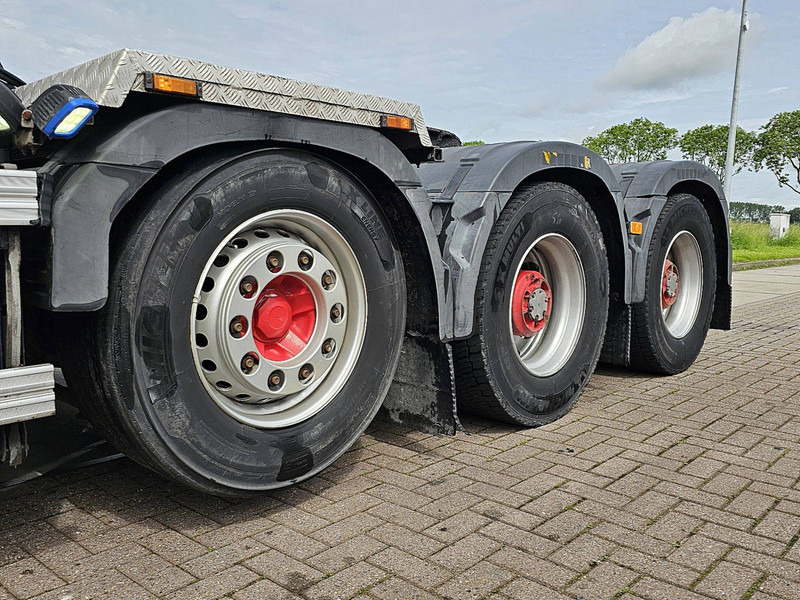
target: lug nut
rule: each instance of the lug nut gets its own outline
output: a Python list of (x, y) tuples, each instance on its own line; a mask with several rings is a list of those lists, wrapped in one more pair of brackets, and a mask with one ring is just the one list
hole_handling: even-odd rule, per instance
[(250, 298), (254, 296), (257, 290), (258, 286), (257, 280), (251, 276), (245, 276), (240, 283), (239, 290), (241, 295), (245, 298)]
[(337, 303), (331, 308), (330, 315), (332, 321), (336, 323), (340, 322), (342, 318), (343, 311), (343, 307)]
[(256, 370), (259, 361), (257, 356), (252, 353), (248, 353), (242, 358), (241, 365), (241, 369), (245, 374), (250, 374)]
[(334, 287), (336, 280), (335, 274), (332, 271), (328, 270), (323, 275), (321, 280), (323, 288), (329, 291)]
[(276, 370), (271, 373), (268, 379), (268, 385), (271, 391), (275, 391), (279, 389), (282, 385), (284, 376), (282, 371)]
[(304, 251), (299, 254), (298, 259), (298, 263), (299, 267), (303, 270), (307, 270), (311, 268), (313, 261), (312, 255), (305, 251)]
[(312, 376), (313, 372), (313, 365), (307, 364), (302, 366), (299, 372), (299, 378), (301, 382), (305, 382)]
[(230, 322), (229, 328), (230, 332), (234, 337), (239, 338), (243, 337), (247, 331), (247, 321), (245, 317), (241, 316), (237, 316)]
[(267, 266), (270, 271), (274, 273), (279, 271), (283, 266), (283, 257), (280, 252), (274, 251), (268, 255), (267, 260)]
[(335, 348), (335, 340), (328, 338), (323, 344), (321, 348), (323, 354), (327, 356), (331, 354)]

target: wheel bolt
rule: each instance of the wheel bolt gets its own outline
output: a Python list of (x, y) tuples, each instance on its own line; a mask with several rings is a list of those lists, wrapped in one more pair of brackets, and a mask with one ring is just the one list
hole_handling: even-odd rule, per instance
[(332, 321), (336, 323), (340, 322), (343, 312), (343, 307), (337, 303), (331, 308), (330, 315)]
[(258, 286), (257, 280), (251, 276), (247, 276), (240, 281), (239, 290), (241, 295), (246, 298), (250, 298), (254, 296), (257, 290)]
[(310, 269), (313, 261), (312, 255), (305, 251), (304, 251), (299, 254), (298, 259), (298, 264), (302, 270), (306, 270)]
[(237, 316), (232, 320), (229, 326), (229, 330), (232, 335), (237, 338), (241, 338), (246, 334), (247, 330), (247, 321), (245, 317), (241, 316)]
[(301, 382), (307, 381), (311, 377), (313, 373), (313, 365), (307, 364), (302, 366), (299, 372), (299, 378)]
[(323, 288), (327, 290), (331, 290), (335, 284), (336, 280), (335, 274), (329, 270), (324, 273), (321, 280)]
[(278, 251), (273, 251), (268, 255), (267, 260), (267, 265), (268, 269), (272, 272), (278, 272), (282, 268), (283, 264), (283, 257)]
[(331, 354), (335, 348), (335, 341), (329, 337), (323, 344), (321, 348), (323, 354), (327, 356)]
[(283, 382), (284, 376), (282, 371), (276, 370), (271, 373), (268, 379), (268, 385), (271, 391), (276, 391), (281, 387)]
[(241, 365), (241, 370), (247, 374), (251, 374), (255, 370), (258, 365), (259, 360), (257, 356), (252, 353), (248, 353), (242, 358)]

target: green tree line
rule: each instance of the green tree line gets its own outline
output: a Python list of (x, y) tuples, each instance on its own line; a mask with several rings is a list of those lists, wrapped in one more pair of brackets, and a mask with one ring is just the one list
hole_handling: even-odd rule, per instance
[[(679, 147), (684, 158), (700, 162), (715, 172), (722, 182), (727, 174), (724, 172), (729, 125), (703, 125), (679, 135), (678, 130), (642, 117), (627, 123), (615, 125), (594, 136), (585, 137), (583, 144), (611, 162), (616, 163), (665, 160), (669, 151)], [(737, 128), (737, 142), (732, 176), (746, 169), (755, 171), (768, 170), (774, 174), (779, 185), (800, 194), (800, 110), (778, 113), (756, 133)], [(754, 203), (737, 203), (749, 206)]]

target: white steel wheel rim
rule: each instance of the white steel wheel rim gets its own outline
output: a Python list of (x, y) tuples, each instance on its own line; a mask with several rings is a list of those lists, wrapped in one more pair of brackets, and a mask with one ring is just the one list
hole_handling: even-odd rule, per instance
[[(287, 427), (307, 420), (322, 410), (338, 393), (352, 374), (363, 344), (367, 319), (366, 287), (358, 260), (348, 242), (334, 226), (320, 217), (301, 210), (281, 209), (266, 212), (243, 223), (225, 237), (205, 265), (193, 297), (190, 332), (193, 358), (200, 380), (215, 403), (226, 413), (242, 423), (264, 429)], [(256, 304), (272, 282), (283, 276), (295, 279), (306, 287), (312, 296), (316, 318), (310, 338), (295, 355), (281, 360), (269, 359), (261, 353), (253, 332)], [(242, 282), (249, 277), (255, 278), (257, 292), (247, 299), (241, 290)], [(232, 321), (240, 316), (247, 318), (246, 332), (240, 337), (232, 331)], [(254, 354), (258, 359), (255, 369), (245, 371), (245, 356)], [(279, 268), (271, 270), (267, 262), (277, 254), (282, 260)], [(301, 254), (311, 255), (310, 268), (301, 267)], [(280, 385), (270, 385), (277, 371), (283, 376)], [(323, 286), (324, 276), (333, 274), (333, 284)], [(312, 375), (303, 379), (309, 368)]]
[(518, 358), (527, 371), (538, 377), (547, 377), (559, 371), (574, 353), (584, 323), (586, 304), (586, 285), (583, 264), (573, 244), (561, 234), (551, 233), (542, 236), (532, 243), (517, 266), (512, 282), (516, 282), (521, 270), (529, 266), (542, 274), (549, 284), (552, 291), (552, 302), (550, 315), (543, 328), (531, 337), (514, 335), (511, 317), (513, 307), (509, 306), (509, 331)]
[(699, 244), (693, 234), (688, 231), (684, 230), (677, 233), (669, 244), (662, 268), (662, 278), (667, 265), (667, 261), (674, 263), (679, 275), (680, 286), (675, 301), (672, 305), (662, 309), (662, 318), (669, 333), (676, 338), (681, 338), (688, 334), (694, 325), (700, 308), (703, 286), (703, 266), (702, 255)]

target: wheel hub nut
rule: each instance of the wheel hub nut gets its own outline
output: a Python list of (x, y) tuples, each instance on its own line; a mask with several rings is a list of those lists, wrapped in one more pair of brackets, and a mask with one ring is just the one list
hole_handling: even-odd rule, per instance
[(514, 335), (528, 338), (540, 332), (545, 326), (551, 312), (552, 304), (552, 295), (550, 285), (541, 273), (531, 270), (522, 270), (518, 275), (512, 292), (511, 311), (512, 328)]
[(258, 357), (254, 353), (249, 353), (244, 356), (241, 362), (241, 368), (244, 373), (249, 374), (253, 373), (256, 369), (258, 365), (259, 361)]
[(664, 266), (662, 281), (662, 308), (665, 309), (671, 306), (676, 302), (680, 289), (680, 279), (677, 267), (672, 261), (666, 259)]
[(268, 379), (268, 386), (271, 391), (276, 391), (282, 386), (284, 378), (283, 372), (279, 371), (273, 371), (270, 375)]
[(304, 382), (310, 379), (313, 374), (313, 365), (307, 364), (302, 366), (300, 370), (298, 375), (300, 380)]
[(241, 316), (237, 316), (232, 320), (229, 326), (230, 333), (236, 338), (240, 338), (244, 336), (247, 332), (247, 321), (245, 317)]

